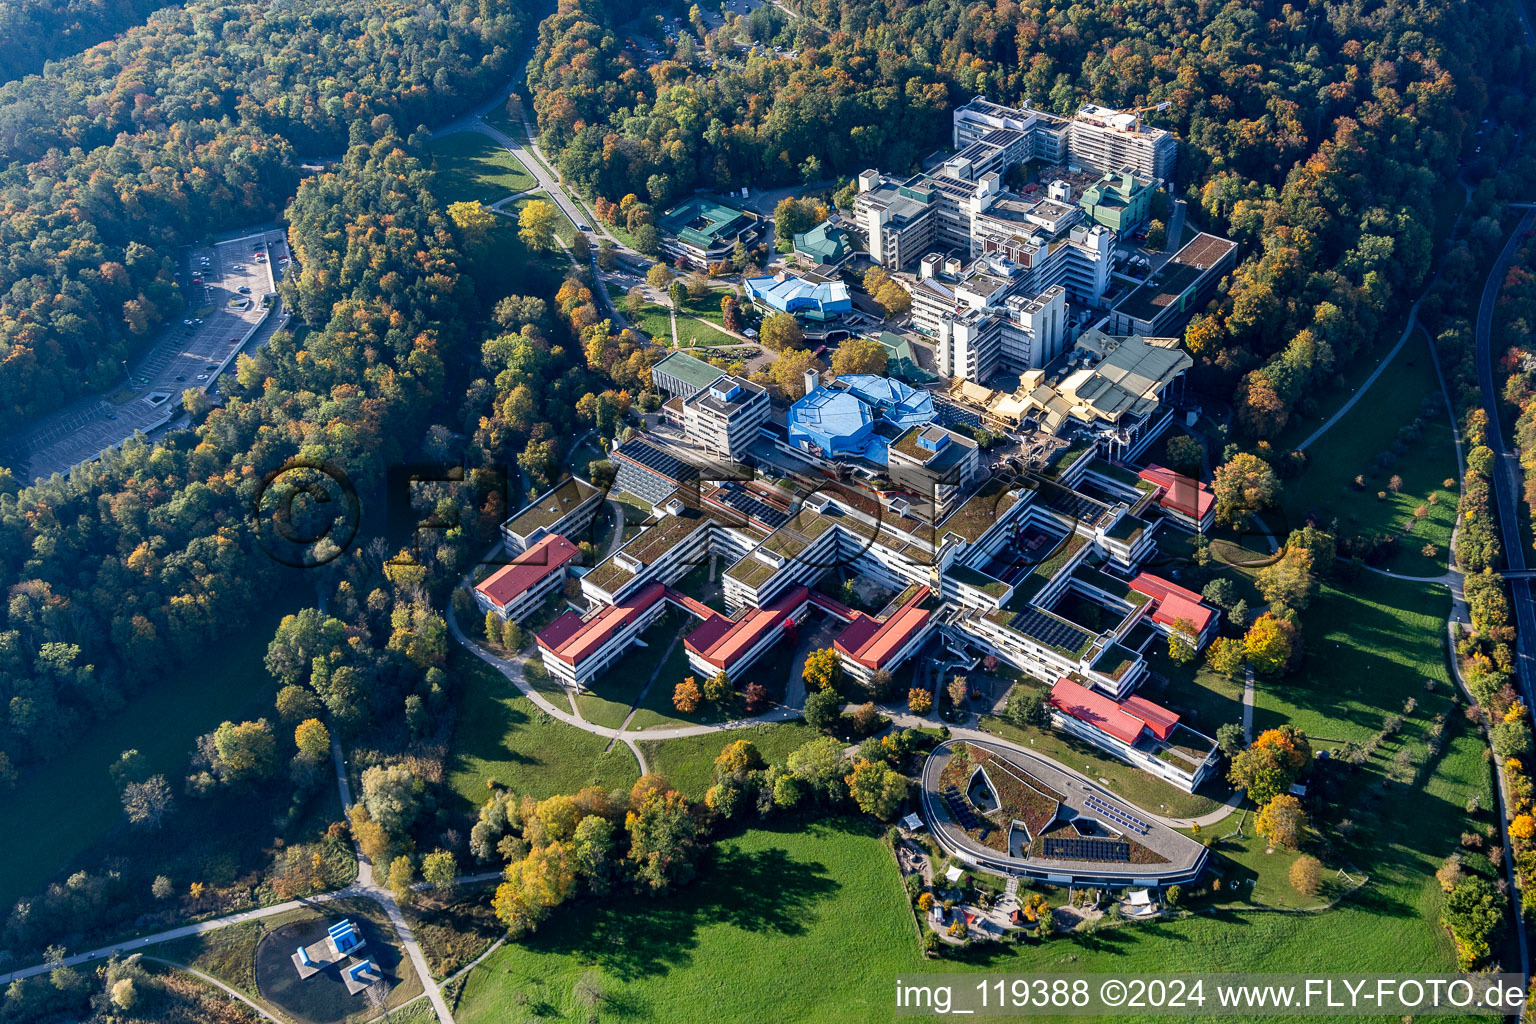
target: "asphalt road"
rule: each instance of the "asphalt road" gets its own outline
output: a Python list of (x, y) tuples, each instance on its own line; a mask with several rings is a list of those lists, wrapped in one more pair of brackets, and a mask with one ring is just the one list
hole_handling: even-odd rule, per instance
[(130, 368), (122, 385), (105, 395), (88, 396), (44, 417), (30, 429), (6, 437), (0, 444), (6, 462), (16, 467), (18, 478), (27, 482), (67, 471), (74, 465), (92, 459), (141, 431), (147, 433), (181, 415), (181, 394), (190, 387), (207, 391), (246, 343), (264, 341), (283, 317), (275, 308), (268, 323), (262, 297), (272, 294), (288, 250), (282, 230), (270, 229), (214, 243), (211, 247), (185, 249), (179, 271), (189, 310), (164, 326), (155, 342)]
[[(1519, 513), (1522, 474), (1518, 459), (1506, 439), (1500, 416), (1499, 391), (1494, 379), (1491, 331), (1496, 299), (1509, 264), (1520, 242), (1536, 221), (1536, 212), (1527, 211), (1521, 219), (1489, 273), (1481, 298), (1476, 324), (1476, 360), (1483, 405), (1489, 419), (1487, 443), (1497, 456), (1492, 474), (1505, 559), (1508, 570), (1522, 571), (1527, 568), (1527, 542)], [(1536, 607), (1532, 601), (1531, 580), (1511, 577), (1508, 581), (1517, 621), (1516, 674), (1528, 707), (1536, 704), (1536, 662), (1533, 658), (1532, 646), (1536, 641)]]

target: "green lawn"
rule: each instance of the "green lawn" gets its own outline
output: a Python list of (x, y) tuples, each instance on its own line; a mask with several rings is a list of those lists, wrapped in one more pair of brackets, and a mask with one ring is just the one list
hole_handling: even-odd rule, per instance
[[(1454, 963), (1449, 941), (1433, 922), (1438, 912), (1439, 890), (1419, 849), (1427, 834), (1405, 836), (1407, 862), (1371, 868), (1371, 884), (1333, 910), (1315, 915), (1234, 909), (1009, 947), (981, 946), (940, 961), (923, 961), (890, 855), (873, 831), (834, 821), (795, 830), (762, 828), (722, 842), (716, 861), (692, 886), (664, 899), (624, 896), (557, 917), (527, 941), (502, 947), (470, 975), (454, 1015), (465, 1024), (519, 1019), (531, 1012), (548, 1021), (586, 1021), (586, 1010), (572, 999), (572, 986), (588, 971), (605, 993), (596, 1019), (690, 1023), (706, 1005), (711, 1022), (889, 1021), (891, 978), (912, 971), (978, 971), (1012, 973), (1165, 972), (1174, 963), (1182, 971), (1447, 971)], [(1455, 843), (1453, 832), (1424, 845)], [(1246, 850), (1229, 862), (1234, 877)], [(1418, 805), (1438, 800), (1432, 793), (1418, 796)]]
[(648, 302), (634, 315), (629, 312), (626, 304), (627, 290), (609, 282), (606, 286), (613, 302), (634, 327), (659, 343), (667, 346), (671, 346), (671, 327), (669, 310), (659, 304)]
[[(0, 845), (0, 905), (8, 906), (56, 876), (82, 866), (98, 869), (100, 857), (121, 854), (114, 844), (142, 847), (142, 842), (127, 834), (117, 791), (106, 768), (126, 749), (139, 749), (154, 772), (167, 774), (178, 792), (196, 736), (215, 729), (222, 721), (273, 716), (272, 700), (278, 688), (262, 664), (267, 645), (282, 614), (295, 610), (313, 591), (296, 586), (265, 605), (270, 611), (254, 614), (247, 628), (228, 635), (219, 652), (216, 685), (210, 685), (209, 665), (199, 662), (170, 670), (108, 718), (85, 726), (74, 736), (66, 754), (43, 766), (24, 769), (14, 789), (0, 788), (0, 821), (6, 822), (7, 841)], [(205, 803), (178, 799), (178, 812), (169, 819), (168, 830), (196, 835)]]
[[(1444, 624), (1450, 600), (1444, 587), (1403, 582), (1367, 573), (1344, 589), (1325, 584), (1302, 618), (1307, 660), (1299, 672), (1276, 681), (1259, 679), (1255, 695), (1254, 728), (1256, 732), (1289, 722), (1306, 731), (1317, 750), (1352, 741), (1362, 742), (1379, 730), (1387, 713), (1403, 713), (1403, 704), (1411, 697), (1417, 706), (1404, 733), (1426, 726), (1433, 713), (1449, 713), (1451, 688), (1444, 656)], [(1436, 683), (1434, 692), (1426, 688), (1427, 680)]]
[(701, 799), (713, 780), (713, 762), (726, 745), (740, 739), (751, 740), (768, 763), (782, 763), (789, 753), (819, 735), (818, 731), (798, 720), (784, 723), (762, 723), (731, 731), (677, 739), (641, 741), (640, 746), (651, 771), (664, 775), (677, 789), (693, 799)]
[(586, 903), (581, 910), (557, 915), (526, 942), (502, 947), (469, 976), (454, 1016), (464, 1024), (486, 1024), (537, 1017), (547, 1021), (586, 1021), (588, 1012), (572, 998), (572, 985), (588, 971), (595, 972), (606, 995), (599, 1020), (749, 1022), (890, 1020), (888, 993), (893, 971), (920, 965), (915, 927), (896, 879), (895, 862), (874, 828), (857, 822), (835, 821), (800, 827), (768, 827), (721, 842), (699, 880), (674, 894), (653, 897), (625, 895)]
[[(692, 713), (679, 712), (672, 704), (675, 686), (690, 674), (702, 685), (703, 680), (690, 668), (683, 639), (679, 639), (668, 658), (662, 664), (654, 682), (640, 704), (631, 723), (630, 730), (636, 730), (718, 722), (725, 717), (708, 706)], [(690, 619), (680, 631), (683, 638), (697, 627), (697, 621)]]
[[(724, 319), (721, 304), (723, 296), (732, 293), (726, 289), (712, 289), (698, 299), (687, 298), (683, 304), (683, 309), (695, 316), (723, 327)], [(715, 336), (725, 340), (732, 340), (728, 336), (715, 332)]]
[(459, 799), (458, 810), (468, 812), (484, 803), (490, 779), (520, 794), (543, 798), (560, 793), (571, 793), (586, 785), (597, 784), (607, 788), (630, 788), (639, 776), (638, 764), (623, 743), (604, 753), (609, 740), (558, 721), (543, 713), (499, 672), (456, 644), (451, 652), (449, 669), (461, 688), (459, 721), (448, 759), (448, 786)]
[[(640, 636), (645, 647), (637, 645), (622, 659), (593, 681), (587, 691), (576, 698), (583, 717), (594, 724), (615, 728), (619, 727), (671, 647), (673, 660), (680, 656), (686, 657), (682, 639), (698, 625), (695, 620), (668, 612)], [(680, 676), (666, 687), (668, 700)]]
[[(1310, 515), (1326, 524), (1337, 519), (1340, 537), (1369, 531), (1396, 534), (1397, 546), (1381, 567), (1406, 575), (1437, 576), (1444, 572), (1458, 497), (1457, 489), (1442, 486), (1458, 476), (1452, 435), (1424, 334), (1420, 330), (1376, 382), (1366, 398), (1308, 449), (1309, 464), (1300, 477), (1285, 484), (1283, 513), (1293, 527), (1302, 525)], [(1374, 460), (1391, 446), (1398, 430), (1416, 418), (1428, 398), (1435, 404), (1425, 416), (1422, 434), (1384, 471), (1373, 470)], [(1437, 546), (1433, 559), (1420, 553), (1427, 542)], [(1413, 511), (1424, 504), (1428, 517), (1416, 522)], [(1395, 494), (1389, 486), (1392, 476), (1401, 477), (1401, 489)], [(1363, 487), (1353, 484), (1357, 474), (1364, 477)]]
[(489, 137), (479, 132), (467, 131), (447, 135), (430, 143), (428, 147), (438, 175), (433, 189), (444, 203), (475, 200), (488, 205), (507, 196), (534, 188), (537, 181), (515, 156)]

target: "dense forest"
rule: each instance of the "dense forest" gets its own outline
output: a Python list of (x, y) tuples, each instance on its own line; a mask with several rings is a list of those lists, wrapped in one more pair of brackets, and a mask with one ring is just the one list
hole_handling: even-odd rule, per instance
[(520, 7), (468, 1), (423, 7), (361, 0), (269, 8), (201, 3), (163, 12), (116, 41), (49, 65), (45, 73), (0, 85), (0, 354), (0, 429), (12, 429), (76, 396), (105, 389), (163, 321), (180, 313), (184, 301), (171, 276), (176, 248), (217, 231), (271, 219), (281, 211), (296, 182), (295, 154), (340, 153), (353, 126), (385, 115), (406, 132), (460, 110), (509, 77), (528, 17)]
[[(530, 70), (541, 137), (568, 179), (607, 201), (632, 193), (661, 203), (699, 187), (783, 184), (849, 174), (874, 163), (898, 171), (948, 141), (950, 105), (975, 94), (1070, 114), (1087, 101), (1126, 107), (1169, 101), (1155, 121), (1181, 138), (1177, 189), (1211, 228), (1243, 242), (1245, 258), (1213, 314), (1195, 321), (1188, 339), (1212, 388), (1232, 395), (1247, 439), (1273, 439), (1338, 369), (1374, 342), (1386, 316), (1423, 284), (1430, 266), (1432, 210), (1440, 190), (1450, 188), (1477, 121), (1491, 112), (1513, 125), (1530, 122), (1525, 103), (1508, 88), (1531, 75), (1514, 43), (1512, 5), (1394, 0), (1378, 4), (1130, 0), (1100, 5), (930, 0), (925, 3), (807, 0), (801, 19), (770, 40), (800, 48), (792, 60), (734, 48), (763, 34), (762, 18), (727, 17), (727, 26), (648, 69), (637, 68), (619, 42), (635, 15), (597, 0), (562, 0), (558, 13), (541, 25), (538, 55)], [(1536, 160), (1511, 159), (1497, 181), (1500, 196), (1536, 180)], [(1473, 235), (1498, 231), (1493, 222), (1473, 225)]]
[(146, 15), (165, 4), (165, 0), (119, 0), (109, 3), (102, 0), (6, 0), (0, 7), (0, 80), (7, 80), (42, 70), (44, 62), (78, 52), (144, 20)]

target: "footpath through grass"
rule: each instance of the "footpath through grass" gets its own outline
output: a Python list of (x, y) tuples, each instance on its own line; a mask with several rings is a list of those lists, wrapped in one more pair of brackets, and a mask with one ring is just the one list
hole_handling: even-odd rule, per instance
[(695, 800), (701, 800), (713, 780), (713, 762), (725, 746), (738, 740), (751, 740), (768, 763), (782, 763), (788, 754), (821, 734), (800, 720), (781, 723), (761, 723), (739, 729), (677, 739), (640, 741), (640, 747), (651, 771), (665, 776), (676, 789)]
[(455, 810), (471, 813), (485, 801), (492, 780), (519, 794), (542, 799), (555, 794), (572, 793), (589, 784), (628, 790), (640, 776), (633, 754), (622, 743), (605, 753), (609, 740), (559, 721), (541, 711), (498, 671), (458, 645), (453, 645), (449, 666), (462, 690), (458, 725), (447, 764), (449, 787), (462, 803)]
[(513, 154), (487, 135), (473, 130), (447, 135), (430, 143), (428, 147), (436, 168), (435, 193), (446, 203), (477, 200), (484, 205), (536, 187), (536, 179)]
[[(1367, 399), (1362, 401), (1307, 450), (1308, 464), (1299, 479), (1286, 482), (1282, 510), (1291, 527), (1297, 528), (1313, 517), (1326, 527), (1336, 519), (1340, 538), (1370, 532), (1393, 535), (1397, 542), (1381, 567), (1406, 576), (1438, 576), (1445, 571), (1459, 491), (1454, 482), (1458, 475), (1454, 441), (1424, 333), (1419, 330), (1374, 385)], [(1398, 440), (1398, 431), (1417, 419), (1423, 424), (1416, 437)], [(1434, 556), (1423, 554), (1426, 543), (1434, 546)], [(1414, 512), (1422, 507), (1425, 514), (1419, 519)]]

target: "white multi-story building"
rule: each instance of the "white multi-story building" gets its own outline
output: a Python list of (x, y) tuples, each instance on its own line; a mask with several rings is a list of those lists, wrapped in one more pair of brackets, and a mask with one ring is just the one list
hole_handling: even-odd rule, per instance
[(992, 138), (996, 145), (1009, 144), (1022, 158), (1077, 167), (1103, 174), (1130, 165), (1137, 173), (1172, 182), (1177, 158), (1177, 139), (1165, 130), (1143, 125), (1139, 111), (1125, 112), (1092, 104), (1084, 105), (1072, 119), (1027, 107), (1013, 108), (978, 97), (953, 112), (953, 142), (959, 151)]
[(748, 447), (757, 440), (762, 426), (769, 418), (771, 403), (767, 389), (741, 377), (721, 375), (708, 385), (682, 400), (683, 429), (687, 438), (710, 454), (738, 461), (744, 456)]
[(1067, 349), (1069, 340), (1066, 292), (1060, 285), (1053, 285), (1035, 295), (1011, 294), (995, 305), (976, 306), (963, 303), (935, 318), (932, 333), (939, 372), (950, 377), (983, 382), (998, 373), (1018, 374), (1031, 369), (1041, 369), (1058, 358)]

